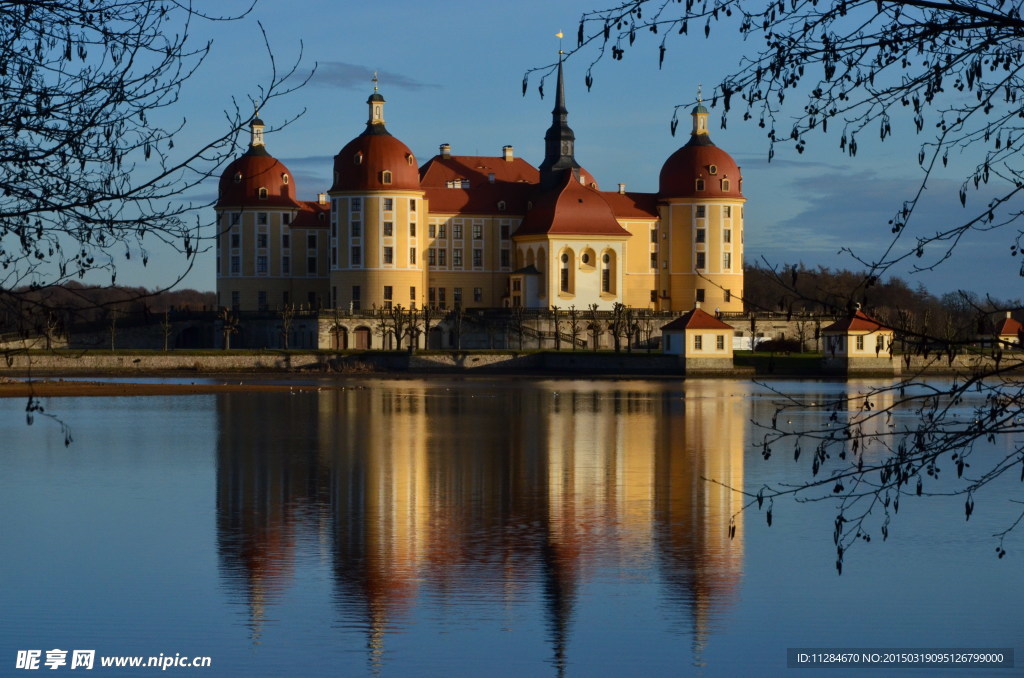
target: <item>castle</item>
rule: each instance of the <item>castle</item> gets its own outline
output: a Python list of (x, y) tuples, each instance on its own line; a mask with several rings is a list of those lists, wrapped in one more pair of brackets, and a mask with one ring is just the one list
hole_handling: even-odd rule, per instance
[(366, 128), (334, 156), (333, 185), (315, 201), (299, 201), (293, 175), (265, 147), (263, 120), (253, 118), (249, 150), (229, 165), (221, 177), (216, 205), (218, 232), (216, 255), (218, 305), (237, 311), (268, 311), (292, 305), (357, 314), (400, 306), (410, 309), (580, 308), (612, 309), (616, 304), (657, 311), (687, 311), (697, 306), (727, 312), (742, 311), (744, 200), (739, 166), (708, 135), (708, 110), (699, 102), (692, 110), (692, 130), (688, 142), (669, 156), (661, 169), (657, 193), (600, 190), (596, 178), (575, 160), (575, 133), (570, 129), (560, 59), (552, 121), (545, 135), (545, 157), (537, 168), (516, 155), (509, 145), (497, 156), (453, 156), (449, 144), (441, 144), (439, 153), (422, 164), (385, 125), (385, 99), (375, 86), (369, 98)]

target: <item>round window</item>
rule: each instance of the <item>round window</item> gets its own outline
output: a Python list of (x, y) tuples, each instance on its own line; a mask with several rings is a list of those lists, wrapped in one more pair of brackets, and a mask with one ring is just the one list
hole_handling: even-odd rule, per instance
[(561, 257), (561, 260), (563, 264), (567, 264), (569, 260), (569, 258), (568, 254), (563, 253)]
[(589, 254), (584, 253), (581, 258), (583, 264), (589, 264), (590, 259)]
[(603, 263), (608, 264), (610, 261), (610, 257), (608, 254), (604, 254), (603, 257)]
[(713, 175), (717, 174), (717, 166), (715, 165), (710, 165), (709, 168), (709, 172), (712, 176)]

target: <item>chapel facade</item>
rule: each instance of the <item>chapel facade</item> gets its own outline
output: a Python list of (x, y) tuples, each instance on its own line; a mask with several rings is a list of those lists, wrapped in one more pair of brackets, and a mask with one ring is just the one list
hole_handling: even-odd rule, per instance
[(443, 143), (438, 154), (421, 164), (408, 147), (388, 130), (385, 121), (386, 100), (376, 87), (369, 98), (366, 128), (335, 155), (332, 186), (315, 201), (299, 201), (293, 176), (265, 147), (263, 120), (253, 118), (249, 150), (229, 165), (220, 179), (217, 213), (217, 305), (237, 311), (268, 311), (290, 306), (359, 313), (391, 306), (478, 309), (519, 306), (530, 309), (569, 308), (611, 310), (616, 303), (658, 311), (688, 311), (696, 306), (726, 312), (742, 312), (744, 204), (740, 169), (730, 155), (710, 141), (707, 110), (700, 101), (693, 110), (690, 139), (664, 161), (656, 193), (600, 190), (596, 178), (576, 161), (574, 131), (570, 128), (560, 61), (552, 120), (545, 136), (545, 156), (537, 168), (515, 155), (513, 146), (505, 146), (498, 156), (460, 156)]

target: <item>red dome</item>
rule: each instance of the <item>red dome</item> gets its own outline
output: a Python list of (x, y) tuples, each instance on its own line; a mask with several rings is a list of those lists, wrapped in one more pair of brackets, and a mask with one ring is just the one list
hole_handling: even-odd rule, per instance
[[(352, 140), (335, 156), (334, 163), (335, 179), (331, 191), (376, 190), (420, 190), (419, 172), (415, 157), (404, 143), (386, 132), (376, 133), (369, 131)], [(390, 173), (389, 182), (385, 182), (385, 171)]]
[(294, 197), (296, 190), (292, 176), (285, 165), (268, 154), (262, 146), (252, 146), (248, 152), (230, 163), (220, 178), (217, 208), (247, 206), (268, 206), (294, 208), (298, 207)]
[[(662, 168), (659, 181), (659, 198), (742, 198), (741, 185), (741, 174), (738, 166), (728, 153), (714, 145), (706, 135), (694, 135), (688, 143), (680, 148), (667, 159)], [(698, 180), (703, 180), (703, 190), (698, 190)], [(724, 190), (724, 186), (728, 186), (728, 190)]]

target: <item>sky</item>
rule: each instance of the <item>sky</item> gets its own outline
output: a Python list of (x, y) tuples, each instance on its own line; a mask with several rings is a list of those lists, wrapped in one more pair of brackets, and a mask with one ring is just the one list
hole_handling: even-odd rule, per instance
[[(541, 100), (535, 74), (524, 97), (521, 83), (527, 70), (555, 63), (559, 48), (558, 31), (565, 32), (564, 48), (572, 49), (581, 12), (605, 6), (600, 0), (518, 0), (513, 3), (386, 1), (359, 4), (309, 0), (262, 0), (240, 21), (193, 26), (194, 38), (213, 41), (212, 53), (183, 91), (177, 107), (164, 113), (189, 121), (175, 145), (188, 148), (223, 132), (225, 110), (241, 106), (269, 80), (272, 65), (261, 32), (261, 25), (279, 71), (299, 60), (299, 75), (317, 67), (312, 79), (298, 91), (273, 101), (259, 113), (268, 126), (267, 149), (293, 173), (299, 198), (309, 200), (329, 187), (333, 155), (364, 129), (372, 72), (378, 71), (389, 131), (410, 147), (421, 163), (436, 154), (441, 143), (450, 143), (454, 155), (499, 155), (504, 144), (536, 166), (543, 159), (543, 136), (551, 120), (553, 76)], [(922, 178), (916, 160), (919, 142), (908, 119), (893, 119), (894, 135), (883, 144), (863, 139), (855, 159), (838, 150), (838, 134), (811, 136), (804, 154), (782, 146), (769, 164), (766, 132), (732, 114), (727, 129), (720, 129), (721, 108), (711, 108), (711, 138), (738, 161), (745, 180), (746, 260), (771, 264), (863, 268), (846, 250), (866, 261), (874, 260), (891, 242), (888, 220), (916, 190)], [(655, 192), (662, 163), (689, 138), (689, 115), (699, 84), (707, 93), (755, 47), (723, 26), (705, 39), (700, 30), (669, 39), (664, 66), (658, 69), (658, 37), (641, 35), (622, 61), (603, 60), (593, 67), (594, 84), (588, 92), (583, 80), (594, 51), (572, 55), (565, 64), (568, 119), (576, 134), (576, 157), (606, 191), (624, 182), (629, 190)], [(913, 286), (920, 284), (937, 295), (961, 288), (1004, 298), (1021, 296), (1020, 262), (1009, 255), (1016, 229), (969, 237), (934, 272), (914, 273), (911, 267), (942, 259), (942, 250), (934, 247), (894, 269)], [(916, 234), (931, 234), (969, 216), (957, 199), (965, 160), (952, 159), (947, 173), (930, 179), (924, 205), (896, 247), (912, 249)], [(182, 256), (154, 251), (148, 270), (120, 267), (118, 281), (151, 287), (175, 280), (182, 264)], [(210, 291), (215, 287), (213, 255), (202, 253), (181, 285)], [(198, 204), (216, 199), (215, 180), (182, 198)], [(677, 136), (670, 135), (670, 122), (676, 105), (684, 105)], [(222, 12), (241, 5), (238, 0), (219, 0)], [(971, 195), (967, 207), (984, 205), (984, 195)], [(300, 116), (281, 130), (282, 122)]]

